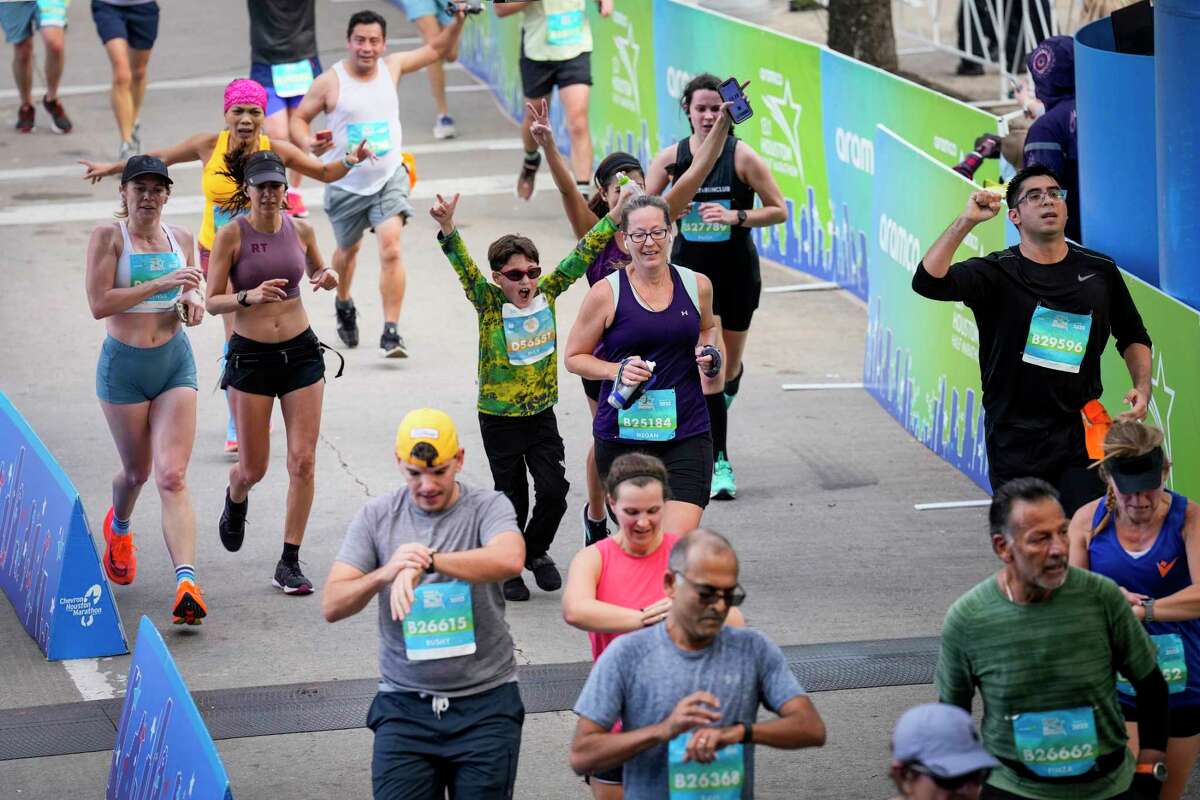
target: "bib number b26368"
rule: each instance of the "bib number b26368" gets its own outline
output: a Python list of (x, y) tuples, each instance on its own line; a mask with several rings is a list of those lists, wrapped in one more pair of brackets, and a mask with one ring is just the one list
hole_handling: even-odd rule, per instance
[(1057, 778), (1081, 775), (1091, 770), (1099, 753), (1097, 732), (1092, 707), (1082, 707), (1055, 711), (1022, 713), (1012, 719), (1015, 746), (1018, 756), (1025, 766), (1039, 776)]
[(1091, 314), (1077, 314), (1049, 309), (1039, 304), (1036, 308), (1031, 319), (1022, 361), (1057, 371), (1078, 373), (1087, 349), (1092, 321)]
[(407, 657), (410, 661), (433, 660), (472, 654), (476, 649), (470, 584), (458, 581), (422, 584), (415, 589), (413, 607), (402, 623)]
[(714, 761), (707, 764), (683, 760), (687, 745), (694, 732), (689, 731), (678, 735), (668, 743), (668, 774), (669, 796), (672, 800), (737, 800), (741, 798), (745, 780), (744, 749), (742, 744), (729, 745), (717, 751)]

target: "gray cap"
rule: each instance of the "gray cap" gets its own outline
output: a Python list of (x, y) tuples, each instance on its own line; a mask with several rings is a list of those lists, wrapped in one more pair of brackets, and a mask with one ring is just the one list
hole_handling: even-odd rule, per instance
[(960, 707), (938, 703), (932, 703), (911, 708), (902, 715), (896, 725), (893, 737), (893, 758), (902, 763), (918, 762), (938, 777), (955, 778), (983, 769), (993, 769), (1000, 763), (985, 750), (970, 715)]

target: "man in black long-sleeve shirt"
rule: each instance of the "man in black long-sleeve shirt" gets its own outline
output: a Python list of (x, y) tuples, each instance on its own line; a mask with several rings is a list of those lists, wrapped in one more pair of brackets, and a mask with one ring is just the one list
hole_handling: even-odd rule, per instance
[(1008, 216), (1020, 233), (1019, 245), (951, 265), (953, 254), (973, 227), (998, 215), (1001, 197), (986, 191), (973, 191), (964, 211), (929, 249), (912, 279), (913, 290), (929, 299), (963, 302), (974, 313), (980, 336), (979, 352), (990, 482), (994, 491), (1016, 476), (1040, 477), (1058, 488), (1067, 514), (1103, 493), (1103, 486), (1089, 465), (1081, 414), (1084, 405), (1102, 394), (1100, 359), (1111, 334), (1127, 365), (1133, 386), (1124, 398), (1130, 409), (1121, 416), (1144, 419), (1150, 396), (1151, 341), (1116, 264), (1103, 254), (1068, 243), (1063, 235), (1067, 219), (1065, 194), (1052, 170), (1038, 164), (1017, 172), (1007, 188)]

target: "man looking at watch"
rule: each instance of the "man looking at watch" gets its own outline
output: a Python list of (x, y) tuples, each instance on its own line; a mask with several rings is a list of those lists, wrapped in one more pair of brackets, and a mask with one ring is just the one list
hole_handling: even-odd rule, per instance
[(438, 796), (481, 798), (512, 798), (525, 711), (518, 692), (512, 639), (505, 619), (501, 583), (523, 570), (525, 547), (510, 501), (500, 492), (471, 487), (456, 480), (465, 460), (452, 420), (443, 412), (428, 408), (412, 411), (401, 421), (396, 439), (396, 455), (407, 486), (367, 503), (352, 520), (323, 592), (323, 614), (330, 623), (355, 615), (378, 594), (381, 683), (366, 722), (375, 733), (372, 769), (375, 800)]
[[(1157, 798), (1166, 776), (1164, 762), (1168, 731), (1168, 686), (1155, 660), (1155, 649), (1119, 587), (1104, 576), (1068, 565), (1068, 522), (1052, 486), (1037, 478), (1019, 478), (1005, 484), (995, 493), (988, 516), (993, 548), (1003, 567), (954, 602), (945, 619), (936, 682), (940, 701), (970, 710), (976, 688), (983, 699), (982, 735), (985, 747), (1000, 763), (987, 780), (981, 798), (1052, 800), (1104, 800), (1108, 798)], [(1126, 746), (1127, 737), (1116, 691), (1116, 672), (1128, 677), (1135, 690), (1140, 748), (1136, 761)]]
[[(573, 710), (579, 716), (570, 755), (571, 768), (582, 775), (623, 766), (624, 800), (666, 799), (673, 789), (741, 788), (740, 797), (754, 797), (754, 744), (786, 749), (823, 746), (826, 728), (814, 706), (790, 670), (781, 650), (758, 631), (724, 625), (731, 608), (742, 603), (746, 594), (738, 583), (738, 560), (728, 540), (714, 532), (700, 528), (683, 537), (672, 548), (663, 584), (671, 606), (666, 622), (618, 637), (598, 659)], [(780, 718), (755, 724), (760, 701)], [(620, 719), (621, 732), (610, 732)]]

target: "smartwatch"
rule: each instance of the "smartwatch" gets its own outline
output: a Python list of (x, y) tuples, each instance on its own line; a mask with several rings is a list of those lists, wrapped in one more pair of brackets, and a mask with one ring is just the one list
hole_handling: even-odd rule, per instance
[(747, 212), (740, 208), (737, 212), (737, 222), (738, 226), (745, 226), (747, 218)]
[(1159, 761), (1152, 763), (1138, 763), (1135, 768), (1135, 774), (1146, 774), (1151, 776), (1156, 780), (1160, 782), (1166, 782), (1168, 774), (1167, 768), (1164, 762)]
[(748, 722), (744, 724), (744, 730), (741, 742), (744, 743), (752, 743), (753, 739), (753, 724)]
[(430, 561), (429, 565), (424, 569), (425, 573), (430, 574), (437, 572), (434, 563), (434, 555), (436, 554), (431, 553), (430, 557)]
[(1153, 606), (1156, 598), (1148, 597), (1141, 600), (1140, 603), (1144, 611), (1144, 622), (1153, 622), (1154, 620)]
[(248, 307), (252, 304), (248, 302), (247, 297), (247, 290), (240, 290), (236, 295), (236, 299), (239, 305), (244, 307)]

